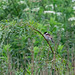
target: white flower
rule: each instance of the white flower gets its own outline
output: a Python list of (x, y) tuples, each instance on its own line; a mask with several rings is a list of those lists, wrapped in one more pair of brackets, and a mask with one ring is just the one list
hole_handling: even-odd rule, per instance
[(58, 26), (56, 24), (54, 27), (58, 28)]
[(52, 13), (55, 14), (55, 12), (53, 11), (44, 11), (44, 14), (48, 13)]
[(51, 5), (46, 5), (45, 8), (48, 8), (49, 6), (53, 7), (51, 8), (54, 9), (53, 4), (49, 4)]
[(23, 2), (25, 1), (20, 1), (21, 4), (25, 3)]
[[(51, 5), (46, 5), (45, 8), (52, 7), (53, 10), (54, 8), (53, 4), (49, 4)], [(56, 7), (57, 7), (56, 3), (55, 6)]]
[(49, 13), (57, 14), (59, 16), (63, 13), (59, 12), (51, 11), (44, 11), (44, 14)]
[(62, 28), (60, 29), (64, 31), (64, 28)]
[(55, 6), (56, 7), (57, 7), (56, 3)]
[(59, 16), (63, 13), (60, 12), (55, 13)]
[(38, 8), (33, 8), (32, 11), (34, 11), (38, 12), (40, 10), (39, 6)]
[(73, 3), (75, 0), (72, 0)]
[(26, 2), (25, 1), (22, 1), (18, 2), (18, 4), (26, 4)]
[(4, 5), (3, 4), (3, 9), (6, 9), (8, 7)]
[(75, 20), (75, 17), (72, 17), (68, 19), (68, 21), (72, 21)]
[(75, 10), (75, 6), (74, 5), (73, 10)]
[(26, 8), (22, 11), (27, 11), (31, 9), (28, 8)]

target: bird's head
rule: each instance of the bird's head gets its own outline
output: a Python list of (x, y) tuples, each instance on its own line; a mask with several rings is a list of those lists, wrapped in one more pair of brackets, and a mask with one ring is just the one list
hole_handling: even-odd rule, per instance
[(47, 32), (44, 32), (44, 34), (47, 34)]

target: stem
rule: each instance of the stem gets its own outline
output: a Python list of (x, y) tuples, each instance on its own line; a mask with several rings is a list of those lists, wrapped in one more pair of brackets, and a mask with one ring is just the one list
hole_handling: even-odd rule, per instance
[(49, 42), (40, 31), (36, 29), (29, 25), (27, 26), (29, 26), (34, 30), (41, 34), (47, 42), (52, 52), (53, 55), (54, 53), (54, 52)]

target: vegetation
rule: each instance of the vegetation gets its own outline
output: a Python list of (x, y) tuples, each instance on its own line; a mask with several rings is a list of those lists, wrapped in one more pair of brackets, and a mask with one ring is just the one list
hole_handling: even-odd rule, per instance
[[(0, 75), (75, 75), (75, 36), (75, 0), (0, 0), (0, 65)], [(51, 41), (47, 41), (43, 36), (44, 32), (47, 32), (51, 34), (53, 38), (54, 42), (53, 44)]]

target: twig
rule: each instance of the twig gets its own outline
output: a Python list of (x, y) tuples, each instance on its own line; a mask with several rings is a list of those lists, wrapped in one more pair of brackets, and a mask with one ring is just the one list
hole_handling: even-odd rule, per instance
[(40, 31), (36, 29), (29, 25), (27, 26), (29, 26), (34, 30), (41, 34), (47, 42), (52, 52), (53, 55), (54, 53), (54, 52), (49, 42)]

